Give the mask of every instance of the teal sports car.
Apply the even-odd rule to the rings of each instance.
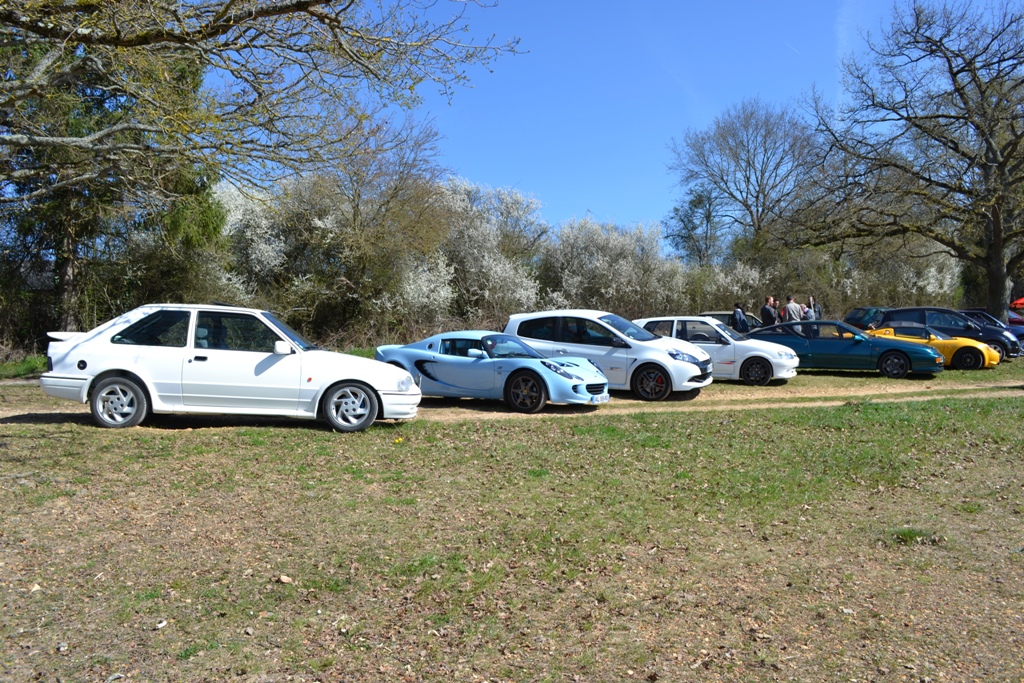
[[[929,346],[869,336],[854,327],[838,321],[801,321],[785,323],[757,329],[750,332],[749,337],[784,345],[792,349],[798,356],[801,368],[877,370],[886,377],[901,378],[912,373],[935,373],[943,370],[944,360],[942,354]]]
[[[546,358],[513,336],[489,331],[457,331],[439,334],[409,345],[387,345],[376,347],[375,359],[403,368],[411,374],[425,396],[492,399],[503,400],[515,412],[536,413],[548,403],[596,405],[609,401],[608,380],[598,367],[588,359],[577,357]]]

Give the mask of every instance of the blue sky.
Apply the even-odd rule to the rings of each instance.
[[[490,71],[471,69],[472,87],[457,90],[451,101],[427,95],[421,115],[431,119],[442,136],[440,161],[455,174],[482,186],[515,188],[540,201],[542,218],[553,225],[585,216],[623,226],[661,221],[683,194],[669,170],[669,143],[689,129],[703,129],[730,106],[750,97],[787,104],[815,86],[830,99],[839,96],[839,57],[863,46],[862,29],[876,35],[892,14],[892,0],[636,0],[630,3],[610,0],[499,0],[497,7],[469,12],[474,34],[520,37],[522,54],[497,60]]]

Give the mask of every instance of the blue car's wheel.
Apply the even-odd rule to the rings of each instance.
[[[657,365],[649,364],[638,368],[634,373],[631,384],[633,392],[642,400],[651,401],[661,401],[668,397],[672,389],[671,379],[666,371]]]
[[[512,375],[505,384],[504,397],[506,404],[513,410],[524,413],[535,413],[541,410],[547,402],[547,391],[543,382],[537,374],[529,371],[524,371]]]
[[[879,371],[886,377],[894,379],[899,379],[904,377],[909,373],[911,366],[909,358],[901,352],[892,351],[884,354],[879,361]]]

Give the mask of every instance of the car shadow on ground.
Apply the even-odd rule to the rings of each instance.
[[[429,415],[432,411],[449,410],[464,410],[470,412],[486,413],[491,414],[498,413],[521,414],[509,408],[504,402],[496,400],[429,397],[423,397],[419,405],[419,410]],[[547,404],[537,415],[554,414],[552,415],[585,414],[597,411],[600,406],[592,405],[574,405]]]
[[[800,368],[798,372],[802,375],[821,377],[854,378],[877,377],[882,376],[875,370],[835,370]],[[902,378],[894,381],[926,381],[933,380],[938,373],[916,373],[914,374],[909,374]]]

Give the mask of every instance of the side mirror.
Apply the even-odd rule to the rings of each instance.
[[[859,334],[855,334],[852,339],[856,342],[862,342],[867,341],[867,337],[863,335]]]
[[[471,358],[482,358],[486,356],[486,354],[483,350],[475,348],[471,348],[467,350],[467,356]]]
[[[631,348],[629,344],[620,338],[618,337],[612,337],[612,342],[611,346],[617,348]]]
[[[274,343],[274,355],[290,355],[294,352],[290,344],[285,341],[279,340]]]

